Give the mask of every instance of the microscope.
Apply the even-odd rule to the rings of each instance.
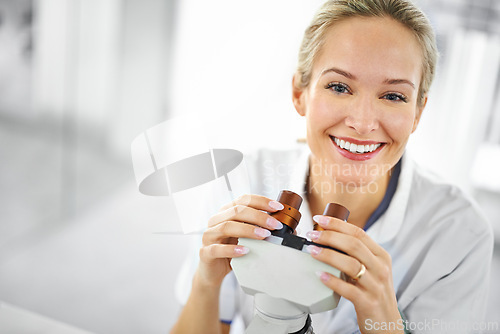
[[[277,200],[284,205],[284,209],[269,214],[284,224],[282,229],[273,231],[271,235],[263,240],[240,238],[238,244],[249,248],[250,252],[245,256],[232,259],[231,265],[237,279],[244,292],[254,296],[254,317],[247,329],[245,334],[259,334],[263,333],[276,334],[314,334],[310,314],[327,311],[335,308],[339,302],[340,296],[324,285],[317,277],[316,272],[327,272],[338,277],[344,277],[340,271],[311,257],[307,249],[308,244],[324,248],[331,248],[313,242],[294,234],[295,229],[299,223],[301,216],[299,209],[303,199],[298,194],[284,189],[279,195]],[[350,212],[340,204],[330,203],[325,208],[323,215],[334,217],[346,221]]]

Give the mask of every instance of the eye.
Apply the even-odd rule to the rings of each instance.
[[[342,83],[334,82],[330,83],[324,88],[329,89],[338,94],[349,94],[350,92],[349,87],[346,85]]]
[[[390,101],[399,102],[399,101],[407,103],[406,102],[408,101],[407,97],[401,94],[397,93],[389,93],[385,95],[382,98]]]

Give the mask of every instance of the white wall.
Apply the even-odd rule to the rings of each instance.
[[[129,160],[131,142],[136,135],[145,129],[163,120],[165,113],[166,67],[169,21],[169,1],[157,0],[37,0],[36,5],[35,54],[34,58],[35,74],[35,106],[40,117],[58,122],[64,117],[69,118],[79,129],[91,128],[94,136],[105,138],[105,145],[109,146],[110,151]]]
[[[213,1],[183,0],[180,4],[175,42],[173,89],[171,108],[173,114],[196,112],[210,117],[207,125],[213,147],[231,147],[246,150],[262,146],[287,147],[305,134],[303,125],[291,102],[291,80],[295,69],[298,49],[305,27],[322,1],[242,1],[220,0]]]

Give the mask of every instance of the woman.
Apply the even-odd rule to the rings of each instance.
[[[265,166],[255,178],[262,183],[273,178],[290,181],[289,173],[283,173],[283,161],[290,161],[296,170],[305,165],[300,190],[306,201],[301,224],[312,230],[311,216],[325,231],[308,231],[307,236],[318,243],[342,250],[346,255],[332,250],[310,247],[311,256],[342,271],[353,279],[345,281],[325,273],[319,273],[319,280],[344,298],[336,309],[312,318],[316,333],[403,333],[402,319],[406,319],[406,329],[422,332],[472,332],[479,323],[485,307],[492,246],[492,234],[490,228],[471,201],[455,187],[448,185],[418,169],[403,153],[410,134],[415,131],[427,101],[427,95],[434,75],[437,55],[433,31],[424,15],[407,0],[330,0],[323,5],[306,31],[300,51],[298,68],[293,80],[293,103],[298,113],[306,118],[309,159],[290,153],[274,154],[261,153],[255,165]],[[249,250],[236,244],[239,237],[263,239],[282,225],[264,212],[275,212],[283,207],[270,199],[272,191],[261,191],[269,185],[262,184],[257,189],[270,196],[246,195],[227,205],[211,218],[199,254],[200,260],[193,282],[191,294],[172,333],[228,333],[229,326],[219,311],[219,296],[229,283],[221,284],[231,268],[230,258],[244,256]],[[321,215],[326,203],[338,202],[350,210],[349,224]],[[233,309],[238,310],[246,321],[251,317],[251,304],[237,298]],[[265,173],[280,168],[280,173]]]

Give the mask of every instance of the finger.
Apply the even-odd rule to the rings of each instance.
[[[376,275],[382,282],[386,282],[389,278],[388,275],[381,275],[386,272],[377,267],[376,265],[374,269],[370,269],[365,265],[364,272],[361,272],[362,264],[359,260],[348,255],[332,250],[312,245],[308,246],[308,250],[314,258],[331,266],[339,270],[348,276],[349,278],[348,282],[354,283],[359,286],[363,287],[369,291],[379,291],[380,289],[375,280],[372,272],[380,271],[380,275]],[[357,277],[360,273],[362,274],[355,282],[352,278]]]
[[[236,245],[217,244],[213,244],[208,246],[202,247],[199,252],[200,260],[207,262],[217,259],[224,258],[231,258],[240,257],[248,253],[250,251],[247,247]]]
[[[271,232],[267,229],[244,223],[235,221],[226,221],[207,230],[203,235],[202,241],[204,245],[207,245],[215,243],[219,243],[221,240],[229,238],[247,238],[261,240],[271,235]]]
[[[275,212],[284,208],[284,206],[280,203],[263,196],[250,194],[246,194],[239,197],[235,200],[222,206],[219,211],[224,211],[230,208],[235,206],[240,205],[251,207],[260,210],[271,212]]]
[[[323,284],[324,284],[332,290],[339,294],[341,296],[351,301],[356,306],[361,297],[362,299],[363,290],[357,285],[352,284],[347,282],[340,278],[325,272],[319,272],[318,275]]]
[[[360,269],[362,266],[360,261],[355,258],[351,256],[340,253],[336,251],[311,245],[307,247],[308,250],[314,258],[331,266],[337,269],[346,274],[350,277],[356,277],[360,271]]]
[[[330,230],[323,231],[311,231],[307,233],[307,236],[316,243],[328,246],[344,252],[358,260],[368,268],[376,266],[377,261],[375,256],[367,246],[361,240],[350,235]]]
[[[364,244],[365,244],[372,253],[378,256],[382,256],[386,253],[384,249],[379,245],[370,237],[366,233],[364,230],[352,224],[343,221],[339,219],[321,215],[317,215],[313,217],[313,220],[319,224],[323,229],[327,230],[336,231],[345,234],[350,235],[358,239]]]
[[[281,229],[283,226],[281,222],[264,212],[254,208],[242,205],[237,205],[237,206],[228,208],[224,211],[220,212],[209,219],[209,227],[215,226],[225,221],[238,221],[255,225],[268,229],[274,230],[275,229]]]

